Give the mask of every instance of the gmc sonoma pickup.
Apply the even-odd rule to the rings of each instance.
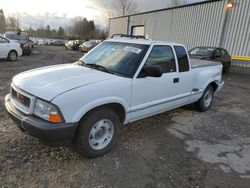
[[[215,62],[195,60],[191,62],[184,46],[180,44],[125,37],[116,37],[107,40],[97,46],[75,63],[50,66],[27,71],[16,75],[12,80],[10,92],[5,99],[5,106],[10,116],[21,130],[25,132],[47,144],[74,143],[78,151],[84,156],[90,158],[99,156],[111,151],[117,139],[120,126],[150,116],[188,104],[195,103],[201,112],[209,109],[212,103],[214,94],[222,88],[223,84],[221,73],[223,65]]]

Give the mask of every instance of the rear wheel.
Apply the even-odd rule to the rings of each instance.
[[[86,119],[85,117],[80,123],[76,138],[76,142],[78,151],[80,152],[82,156],[89,158],[92,158],[100,156],[105,154],[111,151],[114,146],[118,136],[120,126],[121,126],[120,118],[119,117],[113,110],[109,109],[98,109],[91,113],[86,115]]]
[[[209,85],[205,90],[202,96],[199,100],[199,101],[196,102],[196,105],[201,112],[205,112],[205,111],[209,110],[210,106],[211,107],[213,100],[214,93],[213,89],[211,85]]]
[[[18,56],[16,51],[13,50],[9,52],[8,56],[8,60],[13,62],[17,60],[17,56]]]

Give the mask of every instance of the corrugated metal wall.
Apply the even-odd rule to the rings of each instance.
[[[112,36],[112,34],[126,34],[127,32],[128,17],[121,17],[123,18],[116,19],[112,19],[109,24],[110,36]]]
[[[250,0],[237,0],[236,2],[236,6],[230,11],[229,12],[228,18],[229,18],[228,22],[226,26],[226,30],[222,46],[226,47],[227,49],[235,55],[241,55],[250,56]]]
[[[119,33],[127,33],[129,19],[129,32],[132,26],[140,25],[144,25],[145,29],[145,35],[148,35],[152,39],[179,42],[185,44],[189,49],[195,46],[221,46],[229,50],[232,55],[250,56],[250,0],[237,0],[235,6],[231,9],[227,9],[226,7],[228,0],[222,0],[209,3],[197,4],[197,5],[165,10],[135,15],[134,16],[110,19],[110,34]],[[123,32],[117,32],[117,30],[121,31]],[[113,29],[117,27],[119,29]]]

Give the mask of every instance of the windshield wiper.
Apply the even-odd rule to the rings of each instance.
[[[111,74],[114,74],[114,72],[109,69],[108,69],[105,67],[101,65],[97,64],[83,64],[87,67],[88,67],[103,71]]]

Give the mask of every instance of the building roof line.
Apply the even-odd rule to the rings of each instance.
[[[149,11],[137,13],[128,15],[121,16],[110,18],[109,18],[110,20],[114,19],[125,18],[127,17],[140,15],[145,14],[157,12],[169,10],[181,8],[192,6],[198,5],[211,3],[219,1],[223,1],[221,0],[212,0],[208,1],[205,1],[193,3],[183,5],[172,7],[171,7],[160,9]]]

